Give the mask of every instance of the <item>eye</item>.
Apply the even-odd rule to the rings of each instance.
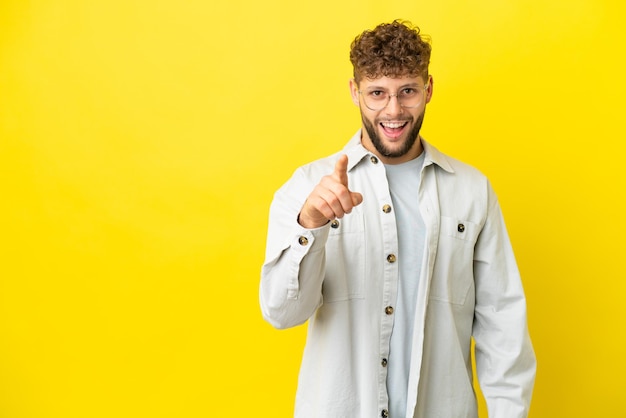
[[[379,90],[372,90],[367,93],[367,95],[373,99],[379,100],[382,99],[386,98],[387,94],[385,91]]]
[[[414,88],[410,87],[405,87],[407,88],[404,88],[398,93],[402,96],[406,97],[410,97],[416,95],[418,92],[418,90]]]

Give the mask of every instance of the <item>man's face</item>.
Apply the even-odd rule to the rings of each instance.
[[[405,162],[415,158],[421,154],[422,150],[421,144],[418,140],[426,105],[430,101],[432,94],[432,80],[430,76],[427,86],[422,77],[408,77],[396,78],[383,77],[375,79],[364,79],[357,85],[353,79],[350,84],[353,101],[359,106],[363,124],[362,143],[369,150],[377,155],[384,163],[393,164]],[[378,98],[390,96],[389,100],[378,100]],[[418,94],[416,98],[409,98],[414,94]]]

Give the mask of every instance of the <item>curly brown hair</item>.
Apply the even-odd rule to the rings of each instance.
[[[351,45],[350,57],[353,67],[355,81],[359,83],[363,78],[373,79],[385,76],[394,78],[407,76],[412,77],[422,76],[426,82],[428,75],[428,68],[430,60],[431,49],[430,40],[425,36],[420,34],[420,29],[409,22],[395,19],[392,23],[382,23],[372,30],[366,30],[355,38]]]

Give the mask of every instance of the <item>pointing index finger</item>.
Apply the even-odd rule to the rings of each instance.
[[[348,178],[347,174],[348,158],[346,154],[340,156],[335,165],[334,174],[337,179],[345,186],[348,187]]]

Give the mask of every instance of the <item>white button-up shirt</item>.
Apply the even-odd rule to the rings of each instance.
[[[302,361],[296,398],[295,416],[299,418],[372,418],[388,416],[387,365],[398,285],[398,226],[393,211],[384,165],[360,144],[360,130],[341,152],[299,168],[288,182],[277,191],[271,205],[266,254],[260,285],[260,304],[264,318],[277,328],[289,328],[308,321],[308,335]],[[425,153],[418,198],[420,211],[426,227],[426,247],[416,303],[406,418],[456,418],[477,417],[477,404],[472,384],[471,337],[475,340],[477,374],[491,418],[519,418],[527,416],[534,382],[536,363],[527,329],[525,296],[497,198],[485,176],[473,168],[447,156],[422,140]],[[307,197],[323,176],[332,173],[339,154],[347,154],[349,189],[363,194],[364,201],[349,214],[318,229],[306,229],[298,224],[297,217]]]

